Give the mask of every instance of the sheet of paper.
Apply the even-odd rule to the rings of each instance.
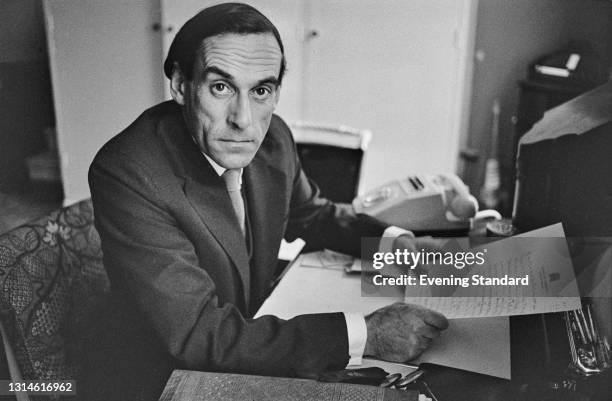
[[[291,261],[295,260],[305,245],[305,241],[300,238],[298,238],[292,242],[288,242],[283,239],[279,249],[278,258],[282,260]]]
[[[440,312],[450,319],[521,315],[541,313],[546,313],[580,309],[580,298],[556,298],[540,297],[524,298],[502,297],[488,297],[484,298],[472,297],[406,297],[405,302],[419,305]]]
[[[329,250],[325,250],[320,252],[313,252],[302,255],[301,266],[308,267],[326,268],[345,267],[351,266],[354,262],[355,258],[351,256]]]
[[[418,369],[418,365],[397,363],[382,361],[377,359],[367,358],[362,358],[362,365],[353,365],[346,367],[349,369],[357,369],[375,367],[381,368],[390,374],[399,373],[403,376],[409,374]]]
[[[449,320],[450,325],[448,329],[442,332],[440,336],[414,363],[427,362],[507,379],[511,379],[510,346],[510,325],[508,317],[492,317],[488,318],[456,319]]]
[[[502,277],[506,274],[513,276],[519,276],[529,273],[530,286],[479,286],[455,287],[451,296],[439,297],[431,296],[433,289],[429,286],[406,286],[405,302],[417,304],[440,312],[449,318],[464,318],[506,316],[566,311],[580,308],[580,300],[570,256],[565,241],[547,240],[524,241],[508,238],[487,245],[486,267],[489,277]],[[518,236],[532,238],[565,238],[561,224],[556,224]],[[551,296],[560,294],[573,296]],[[551,282],[550,277],[556,277]]]
[[[361,260],[357,258],[356,257],[351,265],[346,267],[345,270],[346,273],[361,273],[362,271],[361,264]]]

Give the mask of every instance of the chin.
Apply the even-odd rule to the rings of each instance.
[[[254,156],[255,155],[248,155],[250,156],[230,157],[226,158],[223,160],[223,164],[220,163],[222,166],[228,169],[234,169],[243,168],[249,165],[252,160]]]

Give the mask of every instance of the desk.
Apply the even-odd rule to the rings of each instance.
[[[255,316],[273,315],[286,319],[302,314],[328,312],[357,312],[366,314],[404,298],[403,287],[397,287],[397,293],[390,297],[362,297],[361,292],[361,281],[359,275],[348,275],[340,268],[323,268],[302,266],[303,254],[291,266],[276,288],[263,304]],[[497,318],[455,319],[450,321],[451,325],[434,344],[417,362],[443,363],[447,366],[493,375],[510,379],[510,345],[509,320],[506,316]]]
[[[563,394],[549,392],[541,379],[551,364],[542,359],[534,361],[542,352],[535,352],[534,347],[541,347],[541,334],[529,329],[547,315],[514,316],[513,327],[513,374],[516,380],[511,381],[444,368],[435,369],[433,377],[427,380],[440,401],[451,400],[536,400],[549,399],[586,400],[586,398],[562,398]],[[380,307],[404,299],[402,290],[387,298],[377,297],[362,297],[360,276],[346,275],[341,268],[328,268],[306,267],[301,264],[302,256],[293,263],[269,298],[265,301],[255,317],[271,314],[287,319],[300,314],[340,311],[368,313]],[[451,325],[434,344],[419,360],[439,364],[442,357],[447,357],[450,349],[454,354],[453,363],[445,365],[466,370],[466,362],[471,362],[472,371],[479,372],[499,371],[498,377],[509,377],[510,344],[509,320],[506,316],[501,318],[455,319],[450,321]],[[608,377],[595,378],[594,387],[604,387]],[[469,332],[481,335],[473,337],[460,334]],[[611,394],[604,389],[596,393]],[[596,396],[588,400],[605,400]],[[486,357],[473,359],[475,354]],[[559,315],[547,314],[553,318]],[[557,328],[563,334],[564,328]],[[561,366],[568,366],[566,360]],[[480,363],[485,360],[479,367],[474,363]],[[497,342],[493,339],[504,339]]]

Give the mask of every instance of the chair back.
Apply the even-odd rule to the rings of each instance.
[[[93,208],[90,200],[85,200],[71,206],[57,210],[45,217],[0,235],[0,320],[23,379],[74,379],[78,373],[81,338],[79,334],[95,307],[109,290],[109,281],[103,267],[99,235],[93,226]]]
[[[338,126],[326,125],[304,122],[291,123],[292,130],[303,169],[308,177],[314,181],[319,187],[323,196],[333,201],[349,203],[358,195],[365,152],[367,148],[372,135],[370,131],[357,129],[345,126]]]

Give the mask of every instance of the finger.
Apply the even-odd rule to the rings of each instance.
[[[431,251],[442,250],[446,242],[446,240],[439,239],[435,239],[429,236],[425,237],[419,237],[415,238],[415,244],[418,250],[423,249]]]
[[[419,354],[421,353],[431,346],[431,345],[433,341],[432,339],[420,336],[417,343],[415,347],[415,352],[416,350]]]
[[[439,313],[434,311],[429,310],[423,314],[422,318],[424,322],[436,328],[441,330],[445,330],[449,325],[448,321],[445,316]]]
[[[398,237],[406,237],[410,239],[414,239],[415,237],[414,233],[411,231],[406,230],[406,231],[399,235]]]
[[[440,336],[440,331],[432,326],[427,324],[426,324],[416,330],[416,333],[422,337],[432,340]]]
[[[403,234],[396,238],[393,243],[393,248],[403,250],[405,249],[411,252],[417,251],[414,235],[411,232],[410,235],[406,234]]]
[[[420,341],[420,348],[425,349],[430,347],[433,341],[433,339],[426,337],[421,336]]]

